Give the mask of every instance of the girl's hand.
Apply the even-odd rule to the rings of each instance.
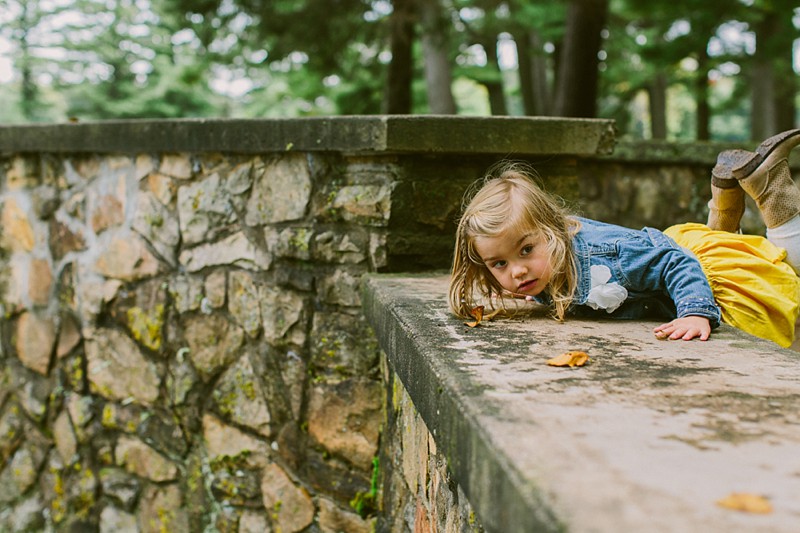
[[[672,340],[682,339],[685,340],[691,340],[697,338],[704,341],[709,338],[711,331],[710,323],[707,318],[699,316],[686,316],[672,321],[654,328],[654,333],[657,338],[662,339],[668,338]]]

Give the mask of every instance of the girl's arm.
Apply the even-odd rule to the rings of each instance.
[[[647,231],[651,243],[647,246],[631,243],[620,250],[620,259],[631,286],[639,290],[666,292],[675,304],[677,319],[659,326],[654,330],[657,335],[672,339],[707,339],[712,329],[719,325],[721,316],[708,281],[697,259],[680,248],[668,237],[656,230]]]

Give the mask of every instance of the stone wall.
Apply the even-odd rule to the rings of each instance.
[[[164,131],[151,124],[80,130],[0,128],[0,302],[3,319],[0,328],[0,529],[10,531],[66,530],[109,531],[410,531],[422,524],[446,526],[452,531],[479,528],[424,428],[415,422],[407,397],[386,403],[386,391],[401,390],[380,372],[378,346],[360,311],[359,281],[366,272],[447,269],[454,227],[464,189],[508,151],[477,147],[486,123],[465,125],[471,145],[438,153],[428,144],[364,145],[350,151],[313,130],[306,139],[281,137],[267,148],[246,137],[246,151],[229,147],[240,130],[213,130],[217,136],[200,143],[202,125],[165,124]],[[703,220],[712,155],[683,161],[678,153],[649,162],[641,158],[605,158],[547,130],[547,136],[561,139],[566,153],[540,153],[535,142],[522,156],[538,167],[547,188],[562,195],[587,215],[627,224],[663,227],[679,220]],[[531,143],[502,120],[503,134]],[[407,428],[417,448],[397,440]],[[354,125],[342,131],[363,133],[369,125]],[[414,465],[418,452],[430,459]],[[104,137],[114,149],[101,149]]]
[[[370,531],[372,519],[361,518],[374,513],[372,479],[382,414],[382,398],[377,347],[359,312],[359,275],[386,265],[385,242],[392,177],[385,165],[347,164],[322,156],[291,153],[258,157],[176,154],[124,156],[9,156],[2,161],[2,284],[3,326],[0,427],[2,469],[0,529],[14,531],[79,527],[109,531],[301,531],[313,525],[321,531]]]

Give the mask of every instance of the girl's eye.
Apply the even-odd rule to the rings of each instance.
[[[495,268],[501,268],[506,265],[506,261],[502,260],[492,263],[492,267]]]
[[[533,245],[529,244],[530,245],[525,245],[522,249],[520,253],[524,256],[530,254],[533,250]]]

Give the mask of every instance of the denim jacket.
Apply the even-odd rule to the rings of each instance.
[[[677,245],[674,240],[658,230],[647,227],[639,231],[578,217],[582,227],[574,237],[573,245],[577,260],[578,278],[577,289],[569,313],[578,316],[610,317],[627,319],[642,318],[672,319],[692,315],[707,317],[713,328],[718,326],[720,321],[720,311],[715,302],[712,291],[698,261],[693,254]],[[617,282],[628,291],[627,297],[621,305],[610,314],[603,309],[592,309],[586,305],[589,292],[592,287],[590,269],[594,265],[605,265],[611,272],[609,283]]]

